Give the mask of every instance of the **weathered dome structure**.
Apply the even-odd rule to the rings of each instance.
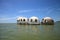
[[[27,24],[28,21],[26,17],[18,17],[17,19],[17,23],[20,24]]]
[[[46,17],[42,19],[41,24],[52,25],[54,24],[54,20],[53,19],[49,17]]]
[[[38,17],[33,16],[29,18],[29,24],[40,24],[40,21]]]

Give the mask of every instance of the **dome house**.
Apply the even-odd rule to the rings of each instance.
[[[27,24],[28,21],[26,17],[18,17],[17,19],[17,23],[20,24]]]
[[[46,17],[42,19],[41,24],[52,25],[54,24],[54,20],[53,19],[49,17]]]
[[[33,16],[29,18],[29,22],[27,23],[32,24],[40,24],[40,21],[38,17]]]

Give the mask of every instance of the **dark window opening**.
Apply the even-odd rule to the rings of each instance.
[[[25,19],[22,20],[25,21]]]
[[[45,20],[46,23],[49,21]]]
[[[22,19],[21,20],[22,22]]]
[[[53,19],[52,22],[54,22]]]
[[[28,19],[27,19],[28,21],[30,20]]]
[[[32,23],[32,18],[31,21]]]
[[[46,22],[47,22],[47,20],[43,21]]]
[[[37,19],[35,19],[35,22],[37,22]]]

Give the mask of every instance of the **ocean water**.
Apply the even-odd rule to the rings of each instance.
[[[15,23],[0,23],[0,40],[60,40],[60,23],[56,23],[55,25],[18,25]]]

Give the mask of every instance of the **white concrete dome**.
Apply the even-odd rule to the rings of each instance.
[[[52,20],[52,18],[50,17],[45,17],[44,20],[48,19]]]
[[[38,19],[38,17],[33,16],[28,19]]]
[[[31,21],[39,20],[38,17],[33,16],[29,18],[29,22],[30,21],[33,20]]]
[[[23,20],[27,21],[27,18],[25,17],[18,17],[17,20],[22,20],[23,22]]]
[[[24,18],[22,17],[18,17],[17,20],[22,19]]]

